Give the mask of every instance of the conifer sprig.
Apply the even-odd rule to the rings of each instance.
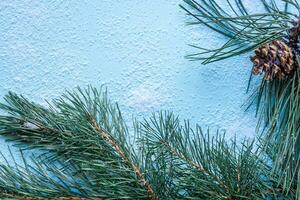
[[[265,75],[260,84],[251,97],[251,105],[256,105],[256,111],[258,119],[258,125],[257,129],[260,134],[260,143],[261,147],[269,157],[272,164],[271,171],[278,181],[281,189],[285,194],[300,194],[299,173],[299,144],[300,130],[299,125],[300,121],[299,70],[299,25],[300,7],[297,0],[269,0],[260,0],[265,10],[258,14],[248,12],[248,10],[241,0],[230,0],[226,1],[230,9],[228,12],[219,6],[215,0],[184,0],[185,4],[181,6],[198,24],[206,25],[213,30],[226,36],[229,40],[224,45],[216,49],[205,49],[195,46],[203,52],[187,56],[194,60],[202,60],[205,64],[238,55],[256,49],[255,56],[251,58],[254,65],[254,74],[259,74],[264,73]],[[273,44],[282,44],[285,48],[277,46]],[[293,197],[300,200],[300,195]],[[289,55],[285,54],[287,51]]]
[[[22,96],[10,92],[5,98],[5,102],[0,104],[0,108],[7,114],[0,116],[0,134],[15,142],[24,152],[35,148],[43,151],[28,158],[21,153],[22,163],[16,162],[12,165],[9,161],[0,164],[0,191],[1,197],[11,199],[102,199],[218,199],[264,199],[269,196],[275,197],[280,194],[290,200],[295,193],[282,194],[277,188],[283,188],[279,179],[268,172],[273,168],[263,160],[264,156],[260,149],[255,147],[254,142],[245,141],[240,146],[236,140],[226,141],[224,135],[220,133],[214,134],[206,133],[197,125],[195,129],[191,128],[188,121],[181,123],[178,117],[168,112],[161,112],[142,122],[134,121],[134,136],[127,126],[117,105],[109,101],[106,91],[89,87],[85,89],[77,88],[76,90],[67,92],[44,107],[38,104],[31,102]],[[18,156],[12,153],[13,158]]]
[[[92,192],[85,191],[78,193],[78,197],[120,198],[147,198],[156,199],[155,195],[149,184],[145,180],[137,162],[135,152],[127,141],[128,130],[120,113],[118,106],[114,105],[107,99],[106,92],[96,90],[95,88],[89,87],[82,91],[79,87],[76,92],[68,92],[60,98],[53,101],[49,108],[45,108],[29,101],[23,97],[10,92],[5,99],[8,104],[1,104],[0,108],[9,113],[10,116],[0,116],[0,133],[15,141],[28,144],[30,148],[42,148],[49,151],[49,153],[45,153],[40,156],[43,162],[51,164],[61,159],[64,160],[65,169],[75,168],[74,174],[81,176],[87,177],[83,184],[89,186]]]
[[[194,60],[202,60],[204,64],[210,63],[248,52],[253,50],[264,44],[277,39],[286,36],[292,25],[292,22],[297,18],[295,14],[288,12],[288,8],[294,7],[299,10],[298,2],[292,1],[284,1],[286,6],[282,10],[275,1],[268,2],[264,0],[261,1],[265,8],[265,12],[251,14],[247,9],[242,0],[226,0],[229,9],[226,10],[219,5],[216,0],[184,0],[184,4],[180,5],[183,10],[194,19],[194,21],[187,23],[191,25],[204,25],[216,32],[219,33],[228,38],[228,41],[220,47],[215,49],[208,49],[198,45],[191,45],[201,52],[188,55],[187,58]]]
[[[152,157],[167,160],[169,166],[176,173],[174,180],[177,184],[178,195],[180,196],[176,198],[198,199],[265,199],[269,197],[276,199],[281,192],[277,189],[282,187],[278,179],[273,177],[270,172],[271,166],[267,164],[270,159],[256,146],[253,140],[244,140],[241,144],[237,144],[236,140],[226,141],[224,133],[210,134],[209,129],[206,134],[198,125],[195,129],[191,128],[188,121],[181,123],[178,117],[171,113],[164,112],[156,114],[151,118],[142,122],[140,131],[143,136],[143,144],[147,144],[147,149]],[[294,193],[284,194],[285,199],[293,199],[295,195]]]

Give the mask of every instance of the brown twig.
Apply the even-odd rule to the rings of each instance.
[[[187,162],[187,163],[203,173],[204,173],[212,177],[219,183],[220,183],[223,188],[229,193],[229,189],[227,185],[222,182],[224,181],[221,180],[215,175],[210,172],[201,165],[187,158],[179,153],[173,148],[172,148],[170,144],[165,141],[161,141],[161,142],[172,154],[172,155],[177,157]]]
[[[89,113],[88,116],[94,129],[100,134],[105,141],[109,143],[120,156],[125,162],[127,164],[133,169],[136,175],[139,179],[141,186],[145,187],[151,199],[152,200],[156,200],[158,199],[157,196],[151,186],[146,180],[140,168],[135,164],[131,162],[124,151],[117,143],[114,139],[108,132],[104,130],[99,126],[98,125],[95,119]]]

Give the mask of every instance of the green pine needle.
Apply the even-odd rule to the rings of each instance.
[[[142,122],[134,121],[134,130],[129,129],[124,120],[117,104],[113,103],[108,99],[106,90],[89,87],[85,89],[78,88],[73,91],[68,91],[59,98],[54,100],[45,107],[35,103],[31,102],[22,96],[11,92],[5,96],[5,102],[0,104],[0,109],[7,114],[0,116],[0,134],[15,142],[21,149],[22,163],[14,162],[13,166],[9,161],[0,165],[0,185],[1,197],[11,199],[61,199],[80,198],[103,199],[241,199],[263,199],[283,195],[288,199],[295,198],[295,192],[282,193],[284,186],[280,176],[275,176],[271,173],[273,166],[269,164],[273,157],[255,145],[255,141],[245,140],[240,144],[235,140],[227,141],[224,133],[215,133],[205,132],[197,125],[195,129],[191,127],[188,121],[180,122],[179,118],[169,112],[160,112]],[[39,154],[29,157],[22,155],[31,149],[43,150]],[[18,156],[11,153],[13,159]]]
[[[288,7],[293,7],[300,11],[298,3],[294,1],[286,1],[286,10],[280,10],[274,0],[271,4],[263,0],[262,3],[265,8],[265,12],[252,14],[247,11],[247,9],[241,0],[228,0],[226,1],[231,11],[226,11],[221,7],[218,4],[215,0],[184,0],[184,4],[180,5],[180,6],[194,21],[187,23],[190,25],[204,25],[216,32],[228,38],[228,41],[220,47],[215,49],[206,49],[196,44],[192,46],[201,52],[188,55],[187,58],[191,60],[201,60],[205,64],[218,61],[249,52],[264,44],[279,38],[283,38],[287,33],[291,27],[291,24],[295,18],[295,14],[288,12]]]

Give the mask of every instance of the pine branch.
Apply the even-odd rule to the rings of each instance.
[[[19,142],[28,144],[31,148],[41,148],[46,149],[51,153],[46,153],[41,156],[44,162],[51,164],[60,159],[66,160],[66,168],[70,168],[74,166],[76,169],[75,176],[88,177],[84,179],[84,184],[89,185],[91,191],[83,191],[88,196],[115,198],[133,198],[146,199],[150,196],[153,200],[156,197],[150,185],[143,177],[143,172],[139,171],[138,165],[136,157],[136,153],[128,143],[128,131],[119,110],[117,106],[113,106],[105,95],[107,94],[90,87],[85,90],[78,89],[73,92],[68,92],[60,98],[56,100],[47,109],[30,102],[23,97],[11,93],[5,97],[7,104],[1,104],[0,108],[10,113],[10,116],[0,116],[0,134],[9,136],[13,140]]]
[[[263,0],[262,3],[265,7],[266,11],[262,13],[250,14],[242,1],[238,0],[232,1],[228,0],[227,3],[230,9],[230,12],[225,11],[215,0],[184,0],[184,4],[179,6],[196,21],[187,24],[194,25],[204,25],[216,32],[221,34],[228,38],[228,40],[224,45],[219,48],[213,49],[206,49],[197,45],[191,45],[201,51],[199,53],[191,54],[186,57],[192,60],[202,60],[204,64],[206,64],[242,54],[253,50],[264,44],[279,38],[284,38],[290,30],[292,21],[296,19],[295,15],[286,11],[278,9],[277,5],[273,0],[271,5]],[[290,1],[286,1],[287,7],[292,6],[299,10],[295,2]]]
[[[224,140],[224,135],[218,135],[212,136],[208,133],[204,134],[199,126],[194,130],[190,128],[188,120],[181,125],[178,118],[171,113],[161,113],[142,123],[142,128],[140,131],[143,136],[143,142],[146,146],[148,153],[153,155],[154,158],[161,158],[169,161],[173,161],[172,168],[176,173],[176,177],[173,181],[177,183],[178,191],[182,191],[179,198],[222,199],[265,199],[268,195],[277,196],[279,191],[274,190],[274,193],[269,190],[275,187],[266,180],[271,180],[268,172],[267,167],[261,159],[261,150],[254,150],[254,142],[243,142],[239,148],[236,141],[228,142]]]
[[[170,144],[166,141],[161,141],[162,145],[164,145],[166,150],[172,154],[173,156],[178,158],[185,162],[192,167],[196,169],[202,173],[206,174],[208,176],[212,177],[216,182],[220,183],[220,185],[227,191],[225,192],[229,192],[229,191],[228,187],[224,184],[222,180],[218,179],[220,178],[216,176],[215,175],[205,168],[200,164],[198,164],[189,158],[188,158],[176,151],[176,149],[172,148]]]
[[[235,199],[264,199],[268,197],[276,198],[281,195],[288,199],[293,199],[298,192],[292,187],[287,193],[286,185],[280,173],[270,173],[274,168],[267,163],[273,160],[272,154],[265,155],[263,150],[254,146],[254,142],[245,141],[239,146],[235,140],[226,142],[224,134],[203,133],[202,129],[197,125],[195,129],[191,128],[187,120],[182,125],[178,118],[171,113],[162,113],[142,122],[135,121],[134,125],[135,135],[134,144],[129,141],[130,134],[117,105],[112,104],[108,99],[105,92],[89,87],[85,90],[78,88],[74,91],[68,92],[45,107],[31,102],[21,96],[11,93],[5,97],[6,103],[0,104],[0,108],[8,114],[0,116],[0,134],[5,136],[14,141],[24,150],[37,149],[45,150],[39,155],[26,158],[22,155],[23,164],[10,165],[8,161],[4,164],[0,164],[0,192],[3,198],[32,199],[129,199]],[[291,170],[289,174],[295,174],[295,170]]]
[[[220,7],[215,0],[185,0],[181,6],[195,22],[190,23],[193,25],[204,25],[228,38],[227,42],[219,48],[213,49],[207,49],[194,45],[200,52],[187,56],[192,60],[203,60],[204,64],[224,59],[251,51],[275,40],[280,40],[282,45],[287,43],[291,57],[287,57],[291,63],[295,64],[296,71],[282,80],[272,80],[272,77],[263,79],[260,85],[253,95],[255,98],[252,103],[256,102],[258,121],[258,125],[257,130],[262,131],[260,142],[261,148],[270,160],[272,164],[270,168],[277,184],[285,194],[292,193],[295,198],[300,198],[295,196],[300,189],[298,176],[300,167],[299,155],[300,116],[298,111],[300,110],[299,92],[299,50],[298,46],[300,5],[297,0],[271,1],[260,0],[265,9],[262,13],[253,14],[248,12],[242,1],[238,0],[232,1],[228,0],[229,12]],[[273,76],[276,70],[270,68],[268,57],[266,57],[266,62],[261,62],[259,67],[254,61],[254,65],[258,71],[264,66],[269,69],[263,69],[264,72],[268,71],[268,75]],[[276,63],[278,72],[278,65],[284,64],[280,66],[285,68],[283,55],[280,53],[280,63]],[[264,59],[263,56],[257,55],[257,58]],[[283,70],[279,75],[285,75]]]
[[[18,199],[38,199],[69,198],[68,196],[75,198],[75,196],[79,198],[82,191],[87,190],[86,185],[82,185],[83,181],[80,177],[73,178],[74,171],[69,169],[62,169],[62,163],[57,162],[54,164],[45,163],[40,160],[34,156],[30,158],[25,158],[21,150],[22,163],[17,163],[15,160],[15,156],[11,153],[12,160],[14,160],[14,165],[11,165],[8,161],[6,157],[2,156],[6,163],[0,165],[0,196],[7,198]]]
[[[134,171],[139,179],[142,186],[145,187],[150,195],[151,199],[153,200],[157,199],[157,197],[154,191],[151,186],[146,180],[140,168],[136,165],[130,161],[126,154],[116,142],[109,134],[98,126],[94,118],[93,118],[89,115],[92,125],[95,129],[115,150],[123,159]]]
[[[284,185],[281,189],[287,193],[292,190],[300,190],[298,182],[299,180],[298,175],[300,167],[299,156],[300,151],[299,147],[300,127],[299,128],[300,117],[299,112],[300,108],[299,93],[300,95],[299,74],[297,70],[293,76],[294,77],[284,80],[274,80],[269,82],[263,79],[258,89],[254,93],[253,103],[255,103],[257,108],[257,113],[259,120],[257,129],[261,131],[261,145],[272,160],[273,168],[273,173],[279,176],[280,184]]]

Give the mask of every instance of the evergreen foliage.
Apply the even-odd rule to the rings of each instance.
[[[235,200],[250,199],[274,199],[300,200],[299,141],[300,104],[299,97],[299,55],[298,42],[300,30],[297,24],[300,6],[296,0],[282,0],[284,6],[280,6],[275,0],[260,0],[265,9],[263,13],[251,14],[241,0],[227,0],[229,11],[220,7],[215,0],[185,0],[181,7],[195,20],[188,24],[195,25],[203,24],[229,39],[224,45],[216,49],[208,49],[194,45],[200,52],[187,56],[193,60],[201,60],[206,64],[249,52],[275,40],[282,41],[289,45],[295,55],[297,64],[295,72],[283,79],[262,79],[259,87],[253,92],[251,104],[256,104],[257,110],[259,134],[257,140],[246,139],[241,142],[225,139],[225,133],[212,133],[208,130],[203,131],[199,125],[192,127],[188,120],[182,121],[173,113],[164,111],[154,114],[151,118],[140,121],[134,119],[130,127],[121,114],[118,104],[111,102],[103,88],[97,89],[91,86],[68,91],[60,97],[49,102],[45,106],[32,102],[21,95],[10,92],[4,97],[4,102],[0,104],[0,111],[5,114],[0,115],[0,134],[16,144],[20,151],[21,162],[17,161],[16,155],[11,152],[12,162],[2,154],[2,158],[5,162],[0,164],[0,199],[7,199],[189,199]],[[30,156],[26,153],[33,149],[41,151]]]
[[[217,0],[184,0],[185,4],[179,6],[186,11],[194,20],[187,23],[191,25],[204,25],[228,38],[228,41],[220,47],[215,49],[207,49],[197,45],[191,45],[201,52],[186,56],[192,60],[202,60],[204,64],[210,63],[248,52],[254,50],[263,44],[268,43],[274,40],[284,38],[288,35],[294,21],[297,19],[296,14],[289,12],[289,8],[293,8],[300,11],[300,7],[297,0],[281,0],[285,2],[285,6],[278,6],[275,0],[260,0],[265,9],[265,12],[257,13],[250,13],[244,4],[242,0],[226,0],[229,10],[219,6]]]
[[[271,169],[272,176],[277,177],[283,194],[294,194],[292,199],[300,199],[300,170],[299,172],[300,152],[300,129],[299,74],[299,45],[300,31],[299,27],[300,13],[300,6],[298,0],[262,0],[260,1],[264,11],[257,13],[250,13],[246,7],[242,0],[227,0],[229,11],[221,8],[215,0],[184,0],[185,3],[181,6],[194,21],[188,24],[195,25],[204,25],[228,38],[228,41],[220,47],[215,49],[207,49],[194,45],[200,52],[187,56],[193,60],[202,60],[204,64],[228,58],[252,51],[262,56],[259,64],[264,64],[263,61],[271,58],[267,57],[263,58],[263,53],[267,56],[270,52],[261,52],[265,45],[271,44],[275,41],[279,41],[288,45],[288,51],[292,51],[295,57],[296,68],[292,74],[278,80],[273,78],[277,70],[284,65],[285,60],[281,53],[276,52],[276,60],[280,61],[271,60],[275,65],[274,72],[270,71],[266,71],[266,75],[252,95],[250,101],[250,106],[255,104],[257,113],[258,121],[259,144],[264,153],[268,155]],[[270,66],[267,62],[263,70],[267,70]],[[254,78],[251,75],[250,80]]]
[[[240,145],[236,140],[226,141],[224,132],[211,134],[209,130],[203,131],[199,125],[192,129],[188,120],[181,122],[178,117],[170,112],[155,113],[151,118],[143,121],[134,121],[133,132],[126,124],[117,105],[109,100],[106,91],[102,89],[98,90],[90,86],[85,89],[78,88],[67,92],[59,98],[54,100],[45,107],[30,101],[20,95],[10,93],[5,96],[5,102],[0,104],[0,108],[7,114],[0,116],[0,134],[15,142],[21,150],[22,163],[16,162],[12,164],[8,161],[0,165],[0,188],[2,197],[10,199],[74,199],[78,198],[101,199],[224,199],[264,199],[268,197],[282,195],[280,191],[280,177],[276,177],[269,172],[272,166],[268,164],[269,159],[252,140],[244,140]],[[42,153],[27,158],[23,152],[30,149],[43,149]],[[294,193],[288,193],[286,199],[293,199]]]

